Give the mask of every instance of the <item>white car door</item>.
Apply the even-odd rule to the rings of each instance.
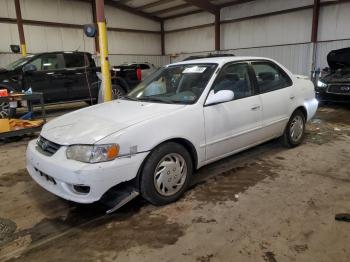
[[[274,63],[269,61],[260,61],[256,62],[252,62],[251,65],[255,73],[258,88],[261,95],[263,112],[262,115],[262,121],[263,127],[262,131],[263,139],[266,140],[282,135],[285,127],[290,117],[290,111],[291,105],[295,97],[293,93],[292,81],[286,73]]]
[[[213,85],[212,89],[215,93],[221,90],[232,90],[234,93],[234,99],[228,102],[206,106],[204,108],[205,127],[206,139],[206,162],[208,163],[236,152],[248,147],[258,142],[261,125],[262,103],[259,95],[255,91],[250,76],[248,63],[233,63],[224,66],[219,76]]]

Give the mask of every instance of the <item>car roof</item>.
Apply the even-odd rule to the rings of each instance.
[[[196,64],[201,63],[205,64],[206,63],[225,64],[229,62],[243,61],[250,60],[264,60],[273,61],[273,60],[268,58],[262,57],[242,56],[232,56],[228,57],[220,57],[204,58],[191,60],[179,62],[171,64],[172,65],[192,64]]]

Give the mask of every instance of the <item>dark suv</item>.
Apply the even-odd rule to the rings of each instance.
[[[328,62],[329,66],[326,73],[317,81],[316,89],[316,93],[317,97],[320,101],[341,102],[350,102],[350,48],[343,48],[345,49],[334,50],[329,53],[327,57]]]
[[[0,88],[5,88],[11,91],[20,92],[25,91],[31,87],[34,92],[44,92],[45,103],[50,103],[81,100],[91,101],[90,100],[96,101],[98,94],[98,84],[99,80],[97,74],[97,69],[94,61],[89,53],[77,52],[53,52],[51,53],[44,53],[33,55],[29,55],[10,64],[3,69],[0,69]]]

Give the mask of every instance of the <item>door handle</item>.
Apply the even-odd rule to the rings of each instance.
[[[251,108],[252,111],[256,111],[260,109],[262,107],[258,106],[255,106]]]
[[[290,99],[290,100],[294,100],[295,98],[295,96],[291,96]]]

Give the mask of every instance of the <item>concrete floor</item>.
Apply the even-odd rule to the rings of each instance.
[[[203,168],[196,173],[193,186],[179,202],[163,207],[155,207],[138,198],[112,215],[104,215],[102,207],[97,204],[84,206],[70,203],[53,196],[34,183],[25,171],[25,149],[29,138],[17,142],[0,145],[0,261],[181,261],[338,261],[350,261],[350,223],[334,221],[335,214],[350,212],[350,107],[322,107],[313,121],[308,125],[307,136],[303,145],[287,151],[276,140]]]

